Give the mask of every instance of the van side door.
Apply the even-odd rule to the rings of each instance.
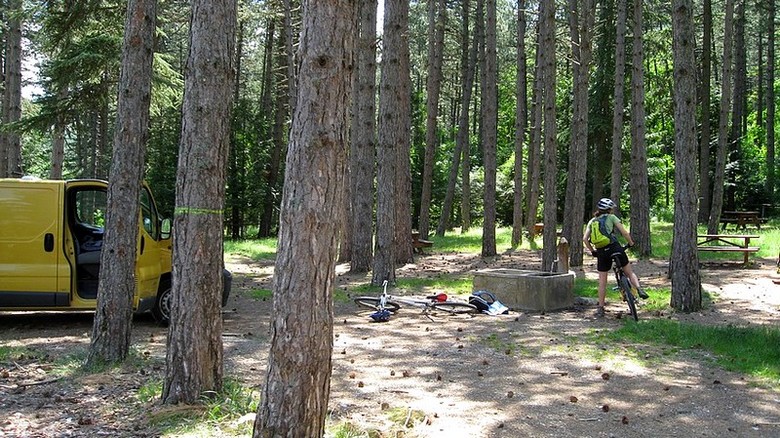
[[[63,182],[29,181],[7,179],[0,181],[0,308],[26,308],[68,306],[70,299],[70,267],[64,255],[63,228]]]

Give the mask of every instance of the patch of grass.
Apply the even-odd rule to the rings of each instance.
[[[137,389],[136,394],[136,398],[143,403],[150,403],[156,400],[160,399],[162,392],[163,382],[160,378],[147,381]]]
[[[388,287],[388,293],[395,295],[427,295],[435,293],[442,292],[452,296],[467,295],[472,292],[472,275],[459,275],[443,274],[435,278],[398,278],[396,284]],[[379,295],[382,290],[382,286],[374,286],[369,283],[350,288],[353,294]]]
[[[247,292],[250,298],[264,301],[270,299],[273,295],[272,290],[268,289],[253,289]]]
[[[273,260],[276,256],[277,238],[268,238],[264,239],[240,240],[224,240],[224,252],[228,254],[233,254],[245,256],[257,261],[262,260]]]
[[[404,407],[396,407],[388,410],[386,414],[389,420],[397,426],[404,428],[412,428],[426,420],[427,415],[422,411]]]
[[[464,233],[461,232],[459,228],[447,232],[444,237],[432,235],[428,238],[434,242],[433,249],[437,252],[460,253],[480,253],[482,248],[482,227],[474,227]],[[511,248],[511,237],[512,231],[511,227],[500,227],[496,229],[496,248],[499,253]],[[527,249],[536,248],[541,240],[537,235],[537,242],[531,242],[525,235],[519,248]]]
[[[327,427],[325,438],[372,438],[382,436],[376,431],[366,430],[348,421]]]
[[[192,405],[165,406],[151,415],[151,421],[160,428],[164,434],[204,436],[217,436],[234,435],[247,436],[251,434],[253,423],[249,422],[238,424],[234,421],[247,414],[256,413],[260,396],[255,390],[246,387],[234,379],[225,379],[221,392],[212,392],[204,393],[201,399],[202,404]],[[162,384],[160,383],[158,394],[157,383],[153,382],[139,389],[137,396],[142,400],[142,397],[157,396],[161,394]]]
[[[33,358],[36,357],[36,353],[32,350],[26,347],[22,347],[0,346],[0,362],[16,361],[20,360]]]
[[[642,310],[651,312],[662,311],[670,311],[671,289],[667,287],[661,288],[644,288],[651,298],[644,300],[640,300]],[[575,296],[585,297],[594,299],[598,297],[598,281],[593,279],[579,278],[575,279],[573,292]],[[612,289],[615,285],[612,274],[607,285],[607,300],[613,302],[622,300],[618,291]],[[702,307],[705,309],[711,305],[714,299],[710,293],[705,291],[702,295]]]
[[[740,327],[731,325],[723,326],[707,326],[662,319],[643,320],[636,324],[627,324],[617,330],[608,332],[604,334],[608,339],[662,345],[683,350],[700,350],[712,353],[715,357],[715,362],[726,370],[740,372],[775,386],[780,386],[780,351],[777,347],[780,343],[780,329],[775,327],[761,326]]]
[[[517,345],[513,342],[502,339],[495,333],[492,333],[482,339],[481,342],[482,343],[490,348],[495,351],[509,355],[516,351]]]

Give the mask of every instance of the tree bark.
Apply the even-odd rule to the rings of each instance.
[[[700,124],[699,157],[699,186],[700,200],[697,220],[701,223],[707,223],[710,213],[712,194],[710,171],[711,130],[710,125],[711,90],[712,46],[712,9],[711,0],[703,0],[703,31],[701,67],[699,81]]]
[[[517,40],[516,59],[517,77],[515,86],[516,102],[514,149],[514,172],[513,181],[514,185],[513,200],[513,221],[511,245],[513,249],[517,248],[522,242],[523,229],[524,225],[523,210],[523,158],[526,136],[528,113],[528,107],[527,96],[528,92],[526,47],[525,43],[526,27],[525,0],[518,0],[517,23]]]
[[[135,277],[136,246],[139,229],[139,199],[145,161],[146,145],[149,135],[149,117],[151,97],[152,68],[156,19],[156,0],[130,0],[127,6],[114,145],[107,197],[107,207],[105,231],[101,253],[98,293],[87,366],[125,361],[129,350],[131,338],[133,299],[136,284]]]
[[[442,77],[442,72],[444,41],[444,31],[446,23],[446,5],[444,0],[428,0],[428,30],[429,34],[428,47],[428,75],[426,85],[427,92],[426,109],[426,134],[419,221],[420,238],[428,239],[430,227],[430,213],[433,179],[436,151],[438,147],[438,125],[439,101]]]
[[[389,91],[392,108],[388,107],[385,116],[396,121],[382,126],[380,113],[380,137],[386,137],[391,125],[395,128],[395,132],[387,139],[395,142],[395,167],[396,190],[393,201],[395,206],[395,224],[393,242],[395,249],[395,263],[402,264],[413,262],[413,250],[411,240],[412,225],[411,198],[412,189],[410,156],[411,146],[411,91],[409,37],[409,3],[400,1],[391,8],[393,13],[388,21],[388,4],[385,4],[385,16],[382,88],[381,95]],[[395,78],[394,83],[386,83],[384,74],[385,62],[389,62],[390,77]],[[380,105],[382,105],[382,99],[380,95]],[[389,23],[392,29],[388,28]]]
[[[542,30],[540,42],[543,89],[544,121],[544,198],[543,221],[544,225],[543,240],[542,271],[553,271],[555,261],[557,257],[557,161],[557,139],[556,102],[555,26],[555,0],[541,0],[540,5],[540,21]]]
[[[481,256],[486,257],[496,256],[496,212],[497,130],[498,93],[497,88],[498,75],[497,56],[497,45],[496,0],[486,0],[485,51],[485,74],[484,93],[482,97],[483,106],[482,117],[482,129],[484,137],[483,147],[484,183],[483,204],[484,212]]]
[[[738,173],[743,173],[746,169],[742,164],[742,141],[747,134],[748,121],[747,117],[748,105],[747,53],[745,37],[745,29],[746,21],[744,1],[740,1],[736,4],[734,28],[734,93],[731,124],[728,146],[729,152],[728,162],[739,163]],[[737,209],[735,193],[739,178],[737,172],[731,170],[726,173],[727,182],[724,203],[724,209],[731,210]]]
[[[708,234],[717,234],[719,228],[724,196],[725,174],[728,149],[729,123],[732,95],[733,47],[733,19],[734,5],[733,0],[726,0],[725,7],[724,31],[723,38],[723,51],[720,106],[719,114],[717,156],[714,172],[712,201],[708,224]]]
[[[675,200],[672,251],[670,266],[672,287],[671,306],[679,311],[690,312],[701,310],[701,284],[697,246],[696,193],[696,164],[694,159],[696,150],[695,97],[694,93],[696,81],[695,76],[693,22],[693,5],[691,0],[674,0],[672,5],[673,33],[675,120]]]
[[[176,186],[176,206],[174,216],[172,308],[162,398],[164,404],[197,403],[205,391],[221,391],[223,375],[223,356],[221,307],[223,255],[223,212],[232,105],[234,44],[236,21],[236,2],[229,0],[194,0],[191,6],[189,55],[185,72],[185,86],[182,113],[182,128]]]
[[[436,236],[444,236],[449,227],[453,208],[452,208],[458,173],[460,169],[462,155],[469,153],[470,146],[469,133],[469,125],[470,109],[477,55],[477,44],[474,40],[469,47],[470,35],[469,28],[470,0],[463,0],[462,11],[461,74],[462,91],[461,89],[460,111],[458,118],[458,130],[456,136],[456,144],[449,173],[447,189],[442,209],[442,214],[436,232]]]
[[[291,58],[284,49],[288,44],[286,40],[288,33],[283,30],[279,35],[280,41],[278,50],[276,54],[276,63],[279,72],[275,81],[274,100],[274,119],[272,131],[272,139],[271,156],[267,168],[267,173],[265,179],[265,192],[263,200],[263,211],[257,237],[270,237],[274,235],[273,225],[278,202],[278,186],[284,153],[286,146],[287,120],[291,110],[290,99],[292,77],[289,77],[288,63],[291,62]],[[288,15],[292,12],[286,10],[284,15]]]
[[[472,221],[471,218],[471,181],[470,177],[471,167],[471,145],[469,141],[465,146],[463,153],[461,175],[461,232],[464,233],[470,229]],[[484,58],[483,52],[485,28],[484,23],[485,15],[484,11],[485,7],[485,0],[477,0],[475,17],[474,50],[476,51],[475,62],[475,71],[474,76],[476,81],[477,68],[481,72],[483,72]],[[477,103],[479,100],[479,96],[474,95],[474,119],[471,126],[473,131],[477,129],[477,116],[481,114],[481,105]],[[480,83],[484,83],[483,79]]]
[[[622,154],[624,134],[625,84],[625,59],[626,53],[625,40],[627,28],[627,0],[616,0],[617,6],[616,29],[615,58],[613,115],[612,124],[612,145],[611,174],[610,197],[617,206],[614,214],[620,214],[621,210],[622,182],[622,175],[623,161]],[[594,192],[594,198],[598,199],[598,194]]]
[[[775,85],[775,32],[776,6],[775,1],[769,1],[768,18],[769,27],[767,33],[767,52],[766,73],[767,77],[766,98],[766,168],[767,170],[766,175],[765,190],[767,199],[773,200],[775,191],[775,125],[775,116],[776,108],[774,87]]]
[[[644,34],[643,23],[643,0],[633,0],[633,38],[631,92],[632,103],[631,132],[632,141],[631,154],[631,180],[630,184],[631,202],[630,216],[631,220],[630,232],[635,244],[635,250],[641,258],[651,255],[649,181],[647,161],[645,102],[644,80],[645,76],[643,60],[644,56],[643,43],[642,39]]]
[[[4,87],[3,94],[2,117],[3,126],[21,120],[21,84],[22,74],[21,70],[22,56],[22,23],[21,19],[22,7],[22,0],[9,0],[7,7],[7,27],[5,31]],[[17,178],[23,176],[21,142],[20,136],[17,132],[4,130],[0,135],[0,157],[5,160],[0,162],[0,177],[12,177]]]
[[[323,436],[330,388],[332,342],[333,334],[332,291],[335,285],[335,270],[345,180],[346,152],[354,50],[355,4],[344,0],[312,1],[303,2],[303,22],[298,57],[300,64],[296,109],[291,130],[290,152],[287,161],[274,285],[274,311],[268,369],[262,400],[255,424],[254,437]]]
[[[373,260],[373,232],[374,180],[376,161],[376,43],[377,0],[362,0],[360,4],[360,28],[358,48],[357,88],[354,100],[357,107],[353,129],[354,136],[351,141],[350,166],[352,210],[352,229],[350,234],[352,242],[351,272],[361,273],[370,271]]]
[[[401,200],[396,199],[408,197],[405,175],[409,170],[408,158],[410,142],[410,119],[409,115],[410,95],[408,36],[408,2],[400,0],[392,0],[385,3],[383,53],[380,87],[377,153],[377,211],[376,242],[372,284],[379,285],[386,280],[393,284],[395,280],[395,263],[399,260],[408,260],[411,256],[411,227],[409,226],[403,242],[399,241],[399,230],[404,228],[401,215],[409,215],[409,209],[400,207]],[[405,167],[402,162],[405,155]]]
[[[542,56],[539,44],[541,40],[542,29],[541,22],[537,21],[536,39],[535,68],[532,94],[531,125],[531,139],[528,154],[528,169],[526,191],[527,208],[526,225],[527,233],[532,242],[535,236],[535,225],[537,218],[540,187],[541,149],[542,118],[543,80],[543,73],[541,63]]]
[[[571,266],[581,266],[583,261],[582,224],[584,218],[586,173],[588,157],[588,133],[589,107],[588,100],[589,82],[592,53],[592,39],[591,32],[595,18],[595,7],[592,0],[582,0],[582,9],[578,7],[579,0],[569,0],[568,12],[572,55],[574,61],[573,70],[573,113],[571,129],[571,141],[564,213],[563,233],[570,243],[569,259],[567,263]]]

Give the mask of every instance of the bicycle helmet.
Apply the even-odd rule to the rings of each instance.
[[[370,315],[370,316],[374,322],[385,322],[389,321],[391,313],[390,311],[386,309],[382,309],[375,312]]]
[[[598,203],[597,206],[598,210],[602,211],[606,211],[616,207],[615,203],[609,198],[601,198]]]

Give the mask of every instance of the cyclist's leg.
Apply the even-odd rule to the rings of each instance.
[[[612,266],[612,262],[611,255],[606,251],[598,251],[597,256],[597,270],[599,275],[598,292],[598,306],[603,308],[605,306],[606,294],[606,290],[609,272]]]
[[[648,298],[647,294],[644,291],[641,287],[638,277],[634,271],[630,262],[626,256],[626,261],[627,263],[623,266],[623,270],[630,282],[633,287],[636,288],[637,293],[643,298]]]

